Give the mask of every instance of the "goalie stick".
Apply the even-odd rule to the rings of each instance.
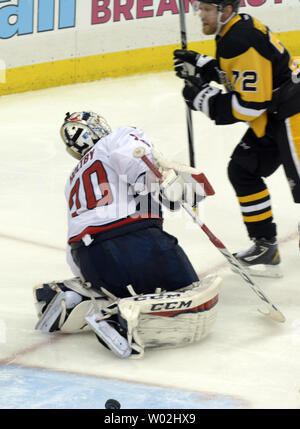
[[[188,135],[189,153],[190,163],[191,167],[195,167],[194,144],[193,128],[192,119],[192,113],[190,108],[186,105],[186,118]],[[186,34],[185,13],[184,0],[178,0],[179,2],[180,29],[181,39],[181,43],[182,49],[187,49],[187,38]]]
[[[259,312],[277,322],[285,322],[285,317],[282,313],[272,302],[248,274],[244,268],[240,263],[228,250],[225,246],[210,230],[201,220],[197,215],[191,206],[189,206],[186,202],[182,201],[180,203],[182,207],[193,219],[197,223],[217,249],[220,251],[230,264],[235,268],[235,272],[237,272],[253,291],[257,295],[259,299],[263,301],[266,309],[266,312],[261,309],[258,309]],[[145,154],[145,149],[141,147],[136,149],[133,153],[134,156],[143,160],[143,161],[155,175],[159,179],[163,180],[163,176],[156,166],[151,161]],[[204,183],[208,181],[203,173]]]

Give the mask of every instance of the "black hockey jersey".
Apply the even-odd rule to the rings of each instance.
[[[292,74],[296,72],[297,67],[287,50],[272,32],[258,20],[246,14],[236,14],[216,38],[217,49],[216,54],[216,65],[219,77],[218,82],[224,84],[228,92],[227,94],[220,94],[214,101],[212,108],[212,117],[218,125],[228,124],[240,121],[248,122],[258,138],[264,136],[268,118],[268,112],[277,110],[281,98],[280,89],[288,84],[292,97],[292,106],[288,99],[285,107],[281,108],[281,116],[285,116],[282,110],[286,109],[286,116],[300,111],[300,98],[299,85],[293,85],[291,78]],[[276,106],[274,106],[275,99],[274,94],[276,94]],[[294,95],[296,91],[298,96]]]

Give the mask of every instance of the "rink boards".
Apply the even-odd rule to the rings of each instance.
[[[87,4],[86,0],[21,0],[15,1],[0,1],[0,94],[5,94],[68,84],[154,71],[171,70],[173,50],[180,47],[180,36],[178,6],[177,1],[151,0],[145,2],[141,0],[122,2],[104,2],[92,1]],[[266,23],[280,38],[294,56],[300,55],[300,34],[298,20],[300,4],[294,0],[250,0],[241,2],[240,12],[251,14]],[[190,1],[186,0],[186,20],[188,47],[204,54],[214,55],[214,39],[202,36],[200,19],[194,15]]]

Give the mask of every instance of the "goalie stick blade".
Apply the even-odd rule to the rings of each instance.
[[[265,316],[273,320],[274,321],[281,323],[284,323],[286,320],[285,316],[277,309],[273,307],[270,307],[267,312],[265,312],[260,309],[258,309],[259,312]]]
[[[281,323],[285,322],[286,318],[281,312],[271,301],[262,290],[254,281],[250,276],[247,271],[239,261],[225,248],[223,249],[219,249],[226,258],[231,265],[232,270],[241,276],[244,280],[257,296],[261,300],[263,301],[266,308],[266,312],[260,309],[257,310],[262,314],[277,322],[281,322]]]

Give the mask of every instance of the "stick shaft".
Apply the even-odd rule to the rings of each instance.
[[[273,309],[278,310],[274,305],[266,296],[261,290],[247,273],[236,258],[231,254],[225,246],[210,230],[200,219],[196,214],[192,208],[186,203],[182,203],[181,205],[201,228],[205,233],[213,244],[219,250],[232,266],[234,266],[238,273],[242,277],[244,281],[246,281],[251,288],[258,296],[261,299],[266,303],[270,305]]]
[[[163,179],[163,176],[157,168],[149,159],[146,155],[141,156],[141,158],[143,161],[155,175],[157,178],[162,179]]]
[[[195,167],[194,143],[193,127],[192,120],[192,114],[191,110],[187,105],[186,108],[186,118],[188,137],[189,150],[189,154],[190,166]],[[179,7],[180,25],[181,43],[182,49],[187,49],[187,36],[186,32],[185,13],[185,4],[184,0],[179,0]]]
[[[197,215],[191,206],[189,206],[186,202],[182,201],[180,203],[182,207],[193,219],[200,227],[214,245],[223,255],[227,260],[235,269],[235,270],[242,278],[248,285],[258,297],[268,308],[268,313],[261,312],[274,320],[281,322],[285,322],[285,317],[275,305],[271,301],[264,293],[260,288],[252,279],[248,274],[244,268],[240,263],[228,250],[225,246],[210,230],[201,220]],[[162,179],[163,177],[159,171],[146,155],[140,156],[140,157],[154,174],[155,174],[157,178]]]
[[[184,0],[179,0],[179,10],[180,24],[181,42],[182,49],[186,49],[187,47],[186,25],[185,20],[185,4]]]

